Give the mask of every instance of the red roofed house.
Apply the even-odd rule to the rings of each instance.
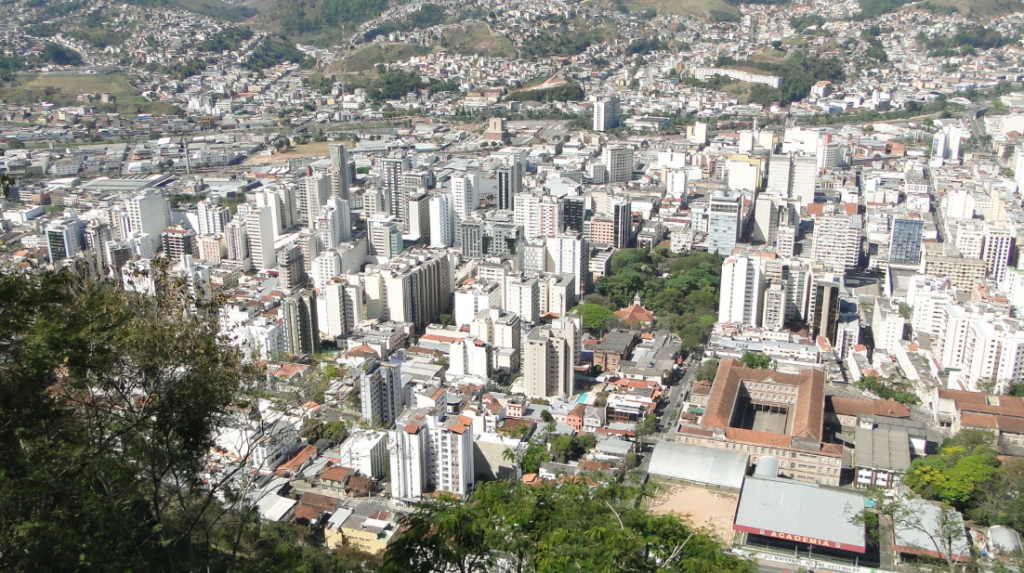
[[[642,306],[639,294],[637,294],[634,299],[633,304],[627,307],[614,312],[615,316],[631,327],[640,327],[653,325],[655,320],[655,316],[653,312],[646,309]]]

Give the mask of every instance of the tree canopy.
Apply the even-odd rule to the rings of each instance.
[[[721,544],[713,534],[673,515],[655,515],[642,503],[645,493],[640,487],[615,484],[593,487],[568,480],[556,486],[532,486],[513,481],[486,482],[480,485],[466,503],[445,497],[425,503],[405,521],[408,530],[386,553],[381,571],[387,573],[440,573],[456,570],[462,573],[473,573],[492,570],[499,558],[507,560],[510,572],[577,573],[581,571],[596,573],[711,571],[718,573],[745,573],[755,571],[756,565],[724,551]]]
[[[595,285],[595,291],[610,310],[627,307],[638,293],[645,307],[656,314],[659,328],[670,330],[680,336],[684,350],[690,350],[705,341],[716,319],[722,260],[718,255],[697,252],[686,255],[675,255],[662,247],[650,251],[642,249],[621,249],[612,257],[610,274],[599,278]]]

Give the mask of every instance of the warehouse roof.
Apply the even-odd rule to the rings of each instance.
[[[740,531],[860,553],[866,550],[864,526],[854,523],[854,517],[864,509],[864,498],[858,494],[782,479],[749,477],[744,484],[733,528]]]
[[[648,472],[653,475],[692,482],[739,489],[742,487],[748,464],[749,455],[741,453],[673,442],[659,442],[655,445]]]

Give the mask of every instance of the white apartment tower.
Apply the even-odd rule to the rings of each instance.
[[[473,448],[473,430],[458,416],[446,416],[444,411],[433,408],[406,409],[396,421],[395,428],[389,432],[390,465],[392,476],[392,497],[400,502],[411,503],[419,500],[428,489],[449,493],[464,498],[469,494],[475,479]]]
[[[452,202],[452,195],[448,193],[438,193],[432,195],[429,200],[430,246],[436,248],[447,248],[455,245],[454,218],[454,210]]]
[[[271,207],[260,207],[250,211],[246,218],[246,234],[248,238],[250,256],[254,267],[261,270],[275,268],[277,264],[275,248],[276,232],[273,215]]]
[[[594,131],[604,132],[619,126],[620,110],[619,99],[615,96],[610,96],[596,101],[594,105],[593,126]]]
[[[761,268],[760,256],[740,254],[730,256],[723,262],[718,322],[754,326],[760,326],[762,315],[762,296],[765,278]]]

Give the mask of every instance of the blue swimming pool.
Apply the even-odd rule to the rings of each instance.
[[[584,403],[586,402],[588,398],[588,394],[586,393],[582,393],[577,397],[576,402],[579,403]]]

